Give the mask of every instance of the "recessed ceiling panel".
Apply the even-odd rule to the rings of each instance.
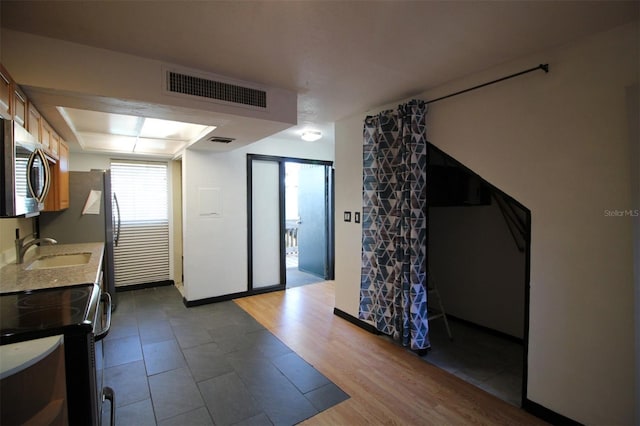
[[[132,152],[135,146],[137,138],[130,136],[111,135],[103,133],[77,133],[78,138],[83,148],[84,149],[90,151],[104,151],[119,152],[123,153]]]
[[[58,111],[63,115],[69,126],[74,132],[83,150],[107,152],[133,153],[164,156],[174,156],[190,144],[206,136],[217,127],[198,124],[95,111],[64,107],[58,107]]]
[[[184,148],[184,142],[164,139],[142,138],[138,138],[133,152],[139,154],[148,154],[163,155],[170,154],[172,155],[177,153]]]
[[[183,141],[192,141],[202,136],[201,135],[209,126],[173,121],[150,118],[146,118],[140,133],[140,137],[167,139]]]
[[[142,125],[142,118],[134,116],[93,111],[70,108],[62,108],[66,116],[73,126],[72,127],[77,132],[102,133],[129,136],[137,136]]]

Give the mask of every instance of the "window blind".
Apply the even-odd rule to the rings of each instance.
[[[121,224],[118,246],[114,248],[115,275],[116,286],[124,286],[170,280],[169,259],[168,187],[167,163],[126,161],[122,160],[112,160],[111,165],[112,190],[117,198],[120,212]]]

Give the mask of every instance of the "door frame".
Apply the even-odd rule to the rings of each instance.
[[[334,177],[335,171],[332,161],[306,159],[291,157],[274,156],[261,154],[247,154],[247,223],[248,271],[247,294],[256,294],[286,289],[286,278],[285,233],[286,224],[285,211],[285,163],[294,163],[326,166],[325,180],[327,211],[325,222],[327,251],[326,255],[327,263],[326,268],[329,281],[335,278],[335,226],[334,215],[335,209],[334,202],[335,198]],[[253,193],[253,180],[252,165],[254,160],[278,162],[279,168],[279,194],[278,201],[279,211],[280,283],[255,289],[253,287],[253,207],[252,203]]]

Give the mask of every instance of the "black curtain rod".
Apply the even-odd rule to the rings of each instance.
[[[480,88],[503,81],[509,79],[528,73],[539,70],[544,70],[547,74],[549,71],[549,64],[541,64],[537,66],[517,73],[516,73],[482,84],[450,94],[431,100],[425,101],[426,104],[430,104],[441,100],[455,96]]]

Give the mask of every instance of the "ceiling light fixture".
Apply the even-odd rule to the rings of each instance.
[[[315,141],[321,138],[323,134],[319,131],[312,131],[308,130],[310,131],[304,131],[301,136],[302,139],[306,141]]]

